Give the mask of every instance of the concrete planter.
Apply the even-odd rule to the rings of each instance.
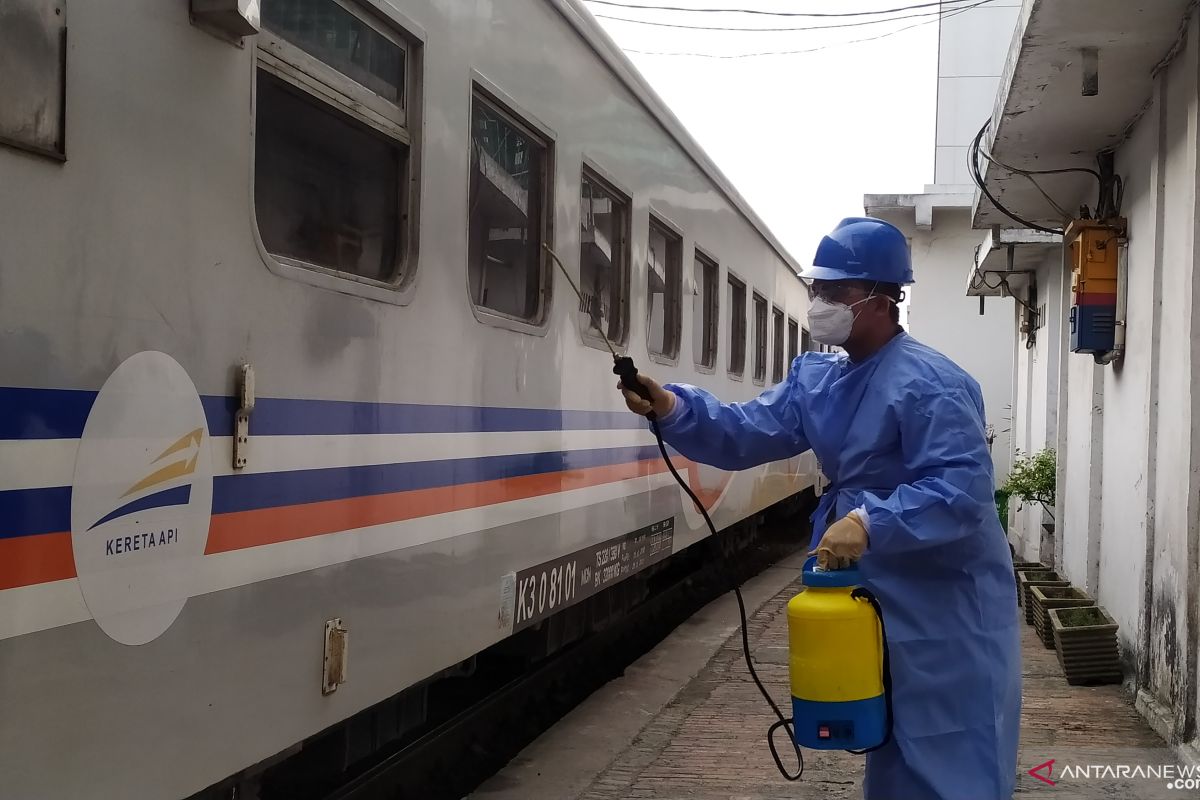
[[[1046,586],[1069,587],[1069,582],[1056,572],[1051,570],[1044,571],[1029,571],[1021,573],[1018,580],[1018,588],[1025,611],[1026,623],[1033,626],[1034,617],[1029,590],[1034,586]]]
[[[1122,675],[1116,633],[1119,625],[1099,606],[1049,609],[1049,614],[1057,656],[1069,684],[1074,685],[1121,683]]]
[[[1022,594],[1020,590],[1020,576],[1022,572],[1033,571],[1041,572],[1049,570],[1049,567],[1039,562],[1014,561],[1014,579],[1017,583],[1018,587],[1018,591],[1017,598],[1019,607],[1023,605],[1023,601]]]
[[[1034,628],[1046,648],[1051,650],[1055,647],[1052,627],[1048,611],[1055,608],[1087,607],[1095,605],[1095,600],[1081,590],[1074,587],[1060,587],[1036,585],[1030,589],[1030,595]]]

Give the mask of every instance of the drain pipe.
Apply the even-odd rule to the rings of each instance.
[[[1120,248],[1118,255],[1116,304],[1114,316],[1114,329],[1113,348],[1102,355],[1096,357],[1096,362],[1101,365],[1108,365],[1121,361],[1125,351],[1127,320],[1127,304],[1128,274],[1127,257],[1125,248]]]

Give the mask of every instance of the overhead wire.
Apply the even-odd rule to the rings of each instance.
[[[913,29],[938,22],[962,14],[991,2],[993,0],[977,0],[969,5],[956,8],[937,17],[908,25],[882,34],[802,49],[763,51],[745,53],[723,54],[683,51],[650,51],[628,48],[622,48],[625,53],[654,56],[707,58],[722,60],[804,54],[818,52],[844,46],[869,42],[888,38]]]
[[[643,19],[605,14],[594,14],[596,18],[657,27],[690,30],[732,32],[766,33],[807,32],[876,25],[924,17],[940,17],[949,12],[940,8],[934,11],[926,11],[883,18],[819,25],[780,27],[713,25],[702,25]],[[981,5],[992,0],[982,0]]]
[[[609,0],[585,0],[585,2],[601,5],[633,9],[690,12],[695,13],[736,13],[777,17],[828,18],[844,18],[862,16],[880,15],[932,7],[951,6],[955,4],[971,2],[971,0],[944,0],[886,9],[845,12],[792,12],[737,8],[704,8],[634,4]]]
[[[1025,227],[1031,229],[1060,235],[1064,233],[1064,228],[1053,228],[1037,224],[1016,214],[1005,207],[989,190],[980,169],[980,153],[982,137],[991,125],[990,117],[979,130],[968,148],[967,156],[969,173],[973,181],[983,194],[993,205],[999,211]]]

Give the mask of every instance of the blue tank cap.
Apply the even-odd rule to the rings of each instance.
[[[844,569],[826,571],[817,569],[815,556],[809,556],[804,565],[802,575],[802,582],[806,587],[839,588],[855,587],[861,585],[860,574],[855,565]]]

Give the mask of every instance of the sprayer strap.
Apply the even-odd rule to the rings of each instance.
[[[894,722],[892,700],[892,680],[890,658],[890,653],[883,613],[876,597],[871,591],[863,587],[857,587],[851,594],[852,598],[864,600],[870,603],[878,619],[882,644],[882,682],[884,694],[885,710],[885,734],[883,740],[878,744],[872,747],[859,750],[847,750],[850,754],[860,755],[870,753],[880,749],[887,745],[892,739]]]

